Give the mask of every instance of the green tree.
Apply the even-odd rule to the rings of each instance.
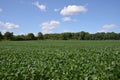
[[[43,34],[40,32],[39,32],[37,36],[38,41],[39,40],[43,40],[44,38]]]
[[[91,35],[87,32],[85,32],[85,38],[83,39],[88,40],[90,40],[91,39]]]
[[[27,35],[27,39],[30,40],[35,40],[35,37],[33,33],[28,33]]]
[[[0,40],[4,39],[3,38],[3,36],[1,32],[0,33]]]
[[[85,40],[85,33],[87,32],[82,31],[80,32],[79,33],[79,40]]]
[[[26,36],[22,35],[14,35],[13,38],[14,41],[20,41],[27,40]]]
[[[73,33],[72,35],[72,39],[77,40],[78,40],[79,36],[79,33]]]
[[[120,40],[120,33],[118,33],[118,40]]]
[[[4,35],[4,39],[8,40],[12,40],[13,38],[13,32],[6,32]]]
[[[72,33],[68,32],[64,33],[61,34],[63,40],[68,40],[72,39],[73,36]]]

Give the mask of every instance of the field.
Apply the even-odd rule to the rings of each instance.
[[[70,40],[66,41],[60,40],[56,41],[52,40],[45,40],[43,41],[1,41],[0,44],[0,79],[3,80],[120,80],[120,41],[116,40],[94,41],[80,41]]]

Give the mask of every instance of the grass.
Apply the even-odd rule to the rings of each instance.
[[[95,41],[86,41],[70,40],[66,41],[62,40],[45,40],[43,41],[4,41],[0,42],[0,79],[7,80],[119,80],[120,78],[120,42],[119,40],[115,40]]]

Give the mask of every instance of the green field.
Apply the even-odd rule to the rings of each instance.
[[[70,40],[66,41],[58,40],[44,40],[42,41],[1,41],[0,44],[0,79],[3,80],[120,80],[120,41],[116,40],[100,41],[80,41]]]

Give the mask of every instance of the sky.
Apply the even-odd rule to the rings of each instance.
[[[0,32],[4,33],[3,34],[8,31],[11,32],[12,32],[17,35],[32,33],[36,34],[35,35],[39,32],[42,32],[43,34],[50,33],[54,33],[73,32],[78,32],[83,31],[91,33],[102,32],[113,32],[120,33],[120,0],[0,0]]]

